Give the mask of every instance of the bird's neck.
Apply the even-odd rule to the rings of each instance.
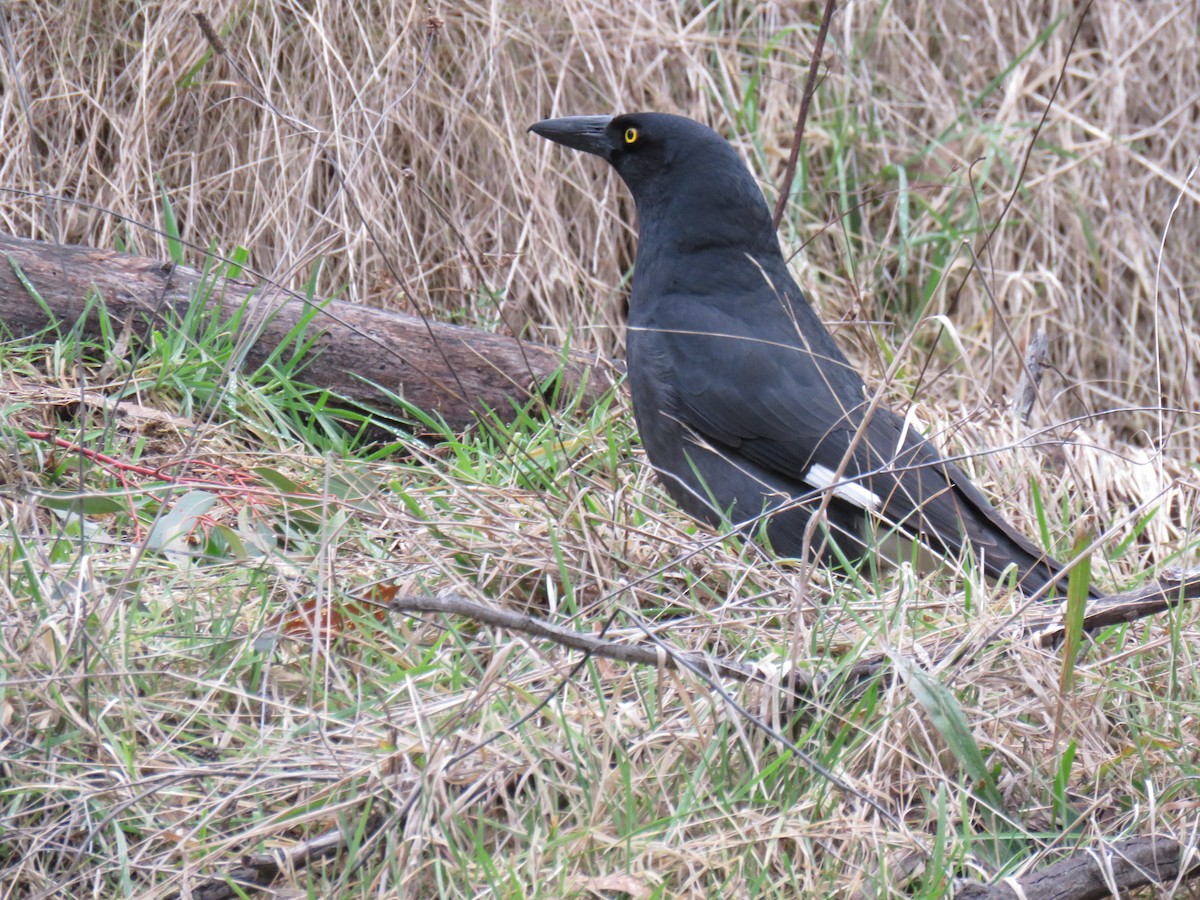
[[[684,293],[698,296],[723,295],[731,299],[761,289],[765,280],[780,289],[788,282],[787,268],[765,205],[758,209],[718,203],[713,196],[677,194],[661,200],[663,204],[647,210],[639,203],[639,238],[635,272],[635,279],[640,286],[664,293]]]
[[[667,160],[672,170],[667,177],[640,180],[633,192],[638,211],[639,229],[639,268],[660,258],[671,259],[675,265],[686,265],[689,257],[704,258],[699,278],[717,266],[785,268],[777,237],[763,194],[749,172],[727,145],[721,144],[716,160],[702,155]]]

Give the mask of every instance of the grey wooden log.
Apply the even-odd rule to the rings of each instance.
[[[1195,855],[1178,842],[1166,837],[1147,836],[1084,849],[1071,856],[1026,875],[991,884],[964,881],[957,884],[953,894],[955,900],[1096,900],[1123,895],[1128,891],[1151,885],[1173,886],[1177,881],[1194,879],[1200,870]]]
[[[393,406],[386,392],[392,390],[419,409],[438,414],[455,430],[470,425],[485,407],[506,416],[514,403],[524,404],[560,371],[560,396],[568,397],[583,385],[587,397],[596,398],[611,381],[592,357],[505,336],[334,300],[324,301],[308,329],[317,335],[302,377],[307,383],[331,390],[360,406]],[[33,334],[52,324],[68,330],[83,316],[91,294],[101,298],[118,329],[128,320],[139,337],[185,315],[193,302],[218,305],[223,322],[241,314],[238,337],[245,341],[244,365],[252,371],[266,361],[310,311],[303,299],[278,287],[217,278],[204,285],[200,271],[158,260],[107,250],[29,240],[0,234],[0,319],[15,337]],[[93,314],[83,324],[83,335],[94,338],[99,332],[99,317]]]

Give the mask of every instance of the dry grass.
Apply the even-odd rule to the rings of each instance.
[[[384,580],[410,592],[452,589],[593,630],[615,611],[617,633],[637,638],[636,618],[677,647],[832,670],[884,648],[905,654],[935,637],[978,641],[1011,615],[1016,599],[962,575],[920,581],[907,570],[858,581],[802,572],[680,518],[642,465],[623,398],[544,430],[527,424],[508,441],[408,442],[389,458],[349,459],[273,427],[268,398],[235,393],[194,446],[187,390],[131,358],[138,403],[184,415],[180,436],[156,432],[65,404],[81,387],[70,350],[55,341],[22,355],[6,347],[0,609],[0,896],[162,896],[251,852],[362,819],[364,797],[391,813],[421,789],[413,811],[385,828],[383,844],[292,877],[293,886],[323,896],[764,896],[941,895],[954,874],[992,877],[1007,858],[1038,861],[1074,845],[1130,833],[1194,834],[1198,633],[1194,613],[1107,632],[1084,654],[1074,689],[1060,693],[1061,659],[1003,643],[933,673],[955,700],[1002,794],[1007,820],[984,809],[958,749],[902,681],[850,700],[833,689],[795,717],[772,691],[737,686],[735,697],[903,823],[890,823],[801,764],[694,678],[592,661],[526,722],[578,659],[549,645],[455,621],[361,619],[330,645],[292,633],[275,617],[309,600],[338,607]],[[255,268],[300,286],[323,258],[317,292],[619,353],[623,282],[635,248],[631,203],[613,174],[524,132],[544,115],[654,108],[692,114],[731,136],[773,196],[786,154],[820,4],[478,3],[438,5],[435,41],[425,5],[310,2],[205,7],[252,86],[210,49],[181,4],[10,3],[0,106],[0,227],[17,234],[166,254],[161,196],[167,194],[186,239],[246,249]],[[847,2],[835,18],[783,241],[821,312],[875,384],[912,328],[918,333],[893,386],[996,494],[1004,512],[1063,552],[1081,518],[1110,531],[1095,562],[1102,583],[1122,587],[1151,567],[1194,554],[1200,395],[1199,242],[1200,52],[1190,5],[1098,2],[1068,60],[1074,3]],[[162,492],[151,482],[91,469],[82,487],[126,500],[137,510],[71,518],[43,502],[47,488],[79,486],[73,461],[20,434],[51,428],[121,459],[190,458],[279,473],[271,487],[223,493],[208,522],[262,545],[216,564],[143,548]],[[1023,345],[1035,327],[1050,332],[1052,366],[1031,426],[1008,415]],[[1063,67],[1066,73],[1006,217],[972,273],[967,268],[1017,185],[1029,141]],[[326,499],[314,510],[281,486],[284,474]],[[20,192],[40,189],[82,202],[48,204]],[[476,742],[499,735],[484,751],[455,759]]]

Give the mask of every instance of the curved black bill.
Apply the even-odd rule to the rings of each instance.
[[[612,116],[575,116],[542,120],[531,126],[529,130],[543,137],[573,149],[595,154],[608,160],[612,148],[606,132],[607,127],[612,120]]]

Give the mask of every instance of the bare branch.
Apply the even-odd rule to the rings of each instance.
[[[835,0],[827,0],[813,48],[808,72],[799,110],[790,153],[773,214],[773,225],[778,229],[793,182],[812,96],[816,88],[816,78],[829,26],[835,8]]]
[[[633,643],[587,635],[526,614],[475,602],[455,593],[437,597],[407,596],[394,599],[387,605],[395,612],[422,612],[461,616],[491,626],[539,638],[596,656],[628,663],[675,669],[691,669],[741,682],[775,683],[780,680],[767,667],[707,654],[669,650],[643,642]],[[1144,618],[1200,598],[1200,569],[1172,570],[1163,573],[1155,584],[1088,602],[1083,627],[1087,631]],[[1061,639],[1065,626],[1065,603],[1052,608],[1039,604],[1037,614],[1023,621],[1022,632],[1035,646],[1053,646]],[[880,654],[857,662],[846,677],[851,685],[890,671],[890,657]],[[783,688],[801,696],[811,694],[827,681],[824,676],[795,672],[782,680]],[[942,643],[916,656],[941,661],[962,652],[961,643]],[[1001,630],[988,643],[1001,639]]]

